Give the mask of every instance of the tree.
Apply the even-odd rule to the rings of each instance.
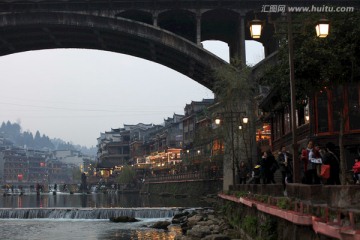
[[[253,91],[250,81],[250,68],[246,66],[238,59],[232,59],[231,64],[223,66],[217,69],[214,74],[215,79],[214,88],[214,92],[218,102],[218,111],[224,115],[223,127],[219,128],[221,133],[218,135],[223,137],[225,144],[225,149],[224,170],[231,168],[232,172],[233,184],[236,183],[235,175],[235,170],[239,170],[239,159],[245,155],[247,163],[252,165],[251,156],[251,146],[252,140],[250,136],[255,136],[255,134],[251,134],[252,131],[240,132],[238,127],[240,123],[238,122],[246,115],[239,115],[240,112],[246,113],[253,125],[254,121],[253,110],[251,98]],[[226,172],[224,172],[224,177],[225,179]],[[252,130],[252,127],[248,128]]]
[[[8,120],[6,124],[3,122],[1,126],[0,131],[6,137],[15,142],[17,142],[16,141],[18,137],[21,133],[21,127],[19,124],[15,123],[13,124],[9,121]]]
[[[130,166],[126,165],[127,166],[124,166],[121,172],[117,178],[117,182],[120,184],[128,184],[135,183],[136,181],[136,173],[134,169]]]
[[[81,173],[82,175],[80,168],[76,167],[75,167],[71,169],[72,173],[72,181],[75,183],[80,183],[81,181]]]
[[[294,61],[296,85],[296,97],[297,101],[301,100],[314,95],[325,87],[330,88],[336,87],[360,80],[360,15],[357,11],[353,13],[332,13],[325,17],[331,20],[331,31],[329,36],[324,39],[317,38],[314,33],[314,22],[319,19],[324,17],[324,15],[308,14],[300,14],[295,17],[294,22],[302,22],[303,30],[294,37]],[[281,101],[285,103],[290,103],[289,88],[289,78],[288,47],[286,39],[282,36],[278,36],[280,44],[278,65],[270,67],[261,82],[278,89],[282,98]],[[341,105],[337,111],[338,116],[340,120],[339,145],[340,150],[341,182],[345,183],[347,169],[343,143],[344,125],[348,117],[344,113],[344,105]]]
[[[317,92],[325,86],[330,86],[358,80],[360,75],[360,57],[358,53],[360,49],[360,28],[359,24],[360,20],[360,15],[357,13],[332,13],[326,17],[331,19],[331,30],[330,35],[326,38],[316,38],[314,31],[314,24],[322,15],[310,14],[300,14],[295,17],[294,22],[301,22],[303,27],[300,33],[294,35],[294,61],[296,84],[296,93],[297,99],[301,99],[311,93]],[[280,45],[279,51],[278,64],[269,68],[261,82],[279,89],[283,98],[282,100],[286,102],[290,102],[289,89],[289,78],[288,49],[287,41],[284,35],[277,35]]]
[[[34,146],[38,149],[42,148],[41,147],[41,135],[39,131],[36,131],[34,139]]]
[[[48,136],[47,136],[43,134],[41,140],[41,147],[44,148],[54,149],[54,145],[51,142]]]
[[[30,132],[24,132],[23,137],[24,141],[24,145],[27,145],[29,147],[34,147],[34,138],[32,133]]]

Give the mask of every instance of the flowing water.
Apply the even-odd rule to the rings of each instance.
[[[164,198],[156,196],[146,196],[135,194],[91,194],[87,195],[65,194],[61,194],[53,195],[49,194],[39,195],[25,195],[21,196],[17,195],[5,196],[0,197],[0,239],[18,240],[29,239],[27,240],[48,239],[54,240],[69,239],[104,240],[120,239],[125,240],[173,240],[176,234],[180,234],[180,227],[171,225],[168,231],[154,229],[149,227],[156,222],[165,220],[170,221],[172,216],[184,208],[203,207],[207,204],[191,199],[177,199],[173,197]],[[140,222],[130,223],[115,223],[108,221],[111,216],[125,216],[136,217]]]
[[[132,207],[195,207],[202,206],[206,203],[190,198],[185,198],[163,197],[152,195],[126,194],[101,194],[103,193],[95,194],[60,194],[55,195],[49,194],[43,194],[39,196],[35,194],[23,195],[11,195],[0,197],[0,208],[35,208],[33,207],[42,208],[57,207],[72,208],[95,208]]]
[[[158,239],[165,240],[170,240],[174,239],[176,233],[180,233],[180,229],[175,227],[167,231],[153,229],[146,226],[163,219],[141,219],[141,221],[136,223],[113,223],[106,220],[85,220],[45,219],[10,219],[6,220],[2,219],[0,221],[1,228],[0,235],[0,239],[19,240],[42,240],[44,239],[59,240],[84,239],[89,240],[110,240],[117,239],[126,240],[145,239],[154,240]]]

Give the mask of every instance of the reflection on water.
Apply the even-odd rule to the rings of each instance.
[[[42,239],[63,240],[74,239],[99,240],[113,240],[117,239],[126,240],[173,240],[176,233],[180,233],[180,227],[174,227],[167,231],[158,230],[145,227],[146,226],[152,224],[159,219],[146,220],[136,223],[112,223],[108,221],[90,220],[73,221],[55,220],[45,219],[47,220],[0,220],[0,224],[2,227],[2,231],[0,231],[0,239],[4,239],[21,240],[25,239],[29,240]]]
[[[42,195],[21,195],[23,196],[16,195],[4,196],[0,197],[0,208],[45,208],[58,207],[81,208],[101,208],[122,207],[126,208],[133,207],[191,207],[206,206],[206,203],[205,203],[193,198],[182,198],[180,199],[172,197],[163,197],[150,195],[128,194],[104,194],[90,194],[86,195],[80,194],[62,194],[54,195],[50,194]]]

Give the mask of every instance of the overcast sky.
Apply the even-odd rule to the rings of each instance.
[[[30,131],[35,134],[36,129],[52,138],[60,138],[66,141],[85,146],[96,146],[100,133],[128,124],[147,123],[162,124],[164,118],[172,117],[173,113],[184,114],[184,106],[193,100],[200,101],[204,98],[213,98],[213,92],[189,78],[171,69],[149,61],[122,54],[101,51],[73,49],[65,50],[54,50],[32,51],[0,57],[1,88],[0,101],[0,121],[20,122],[23,131]],[[263,51],[261,45],[252,41],[247,41],[247,63],[252,65],[263,59]],[[227,44],[219,42],[205,42],[204,47],[227,61],[229,60]]]

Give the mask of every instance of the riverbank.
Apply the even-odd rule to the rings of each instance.
[[[247,192],[235,192],[228,194],[223,193],[218,195],[219,198],[206,198],[207,201],[212,201],[213,208],[196,209],[192,212],[185,212],[174,216],[173,223],[181,225],[183,235],[176,236],[175,240],[219,240],[242,239],[250,240],[255,239],[265,239],[269,240],[282,239],[317,239],[320,235],[323,240],[338,239],[360,239],[359,220],[359,213],[358,209],[333,209],[328,206],[323,204],[299,201],[299,199],[286,197],[276,197],[269,195],[254,194]]]
[[[171,223],[175,225],[180,225],[182,234],[177,234],[173,240],[220,240],[243,239],[247,238],[240,238],[240,233],[241,233],[238,229],[234,229],[228,221],[224,210],[227,209],[222,206],[222,200],[218,196],[214,195],[207,195],[203,200],[211,207],[207,208],[188,209],[184,210],[178,214],[173,217]]]
[[[230,225],[223,216],[216,211],[212,209],[197,209],[192,213],[186,212],[178,214],[173,218],[172,223],[175,224],[179,224],[181,227],[183,235],[176,235],[174,240],[209,240],[213,239],[222,240],[229,240],[235,237],[235,232]]]

